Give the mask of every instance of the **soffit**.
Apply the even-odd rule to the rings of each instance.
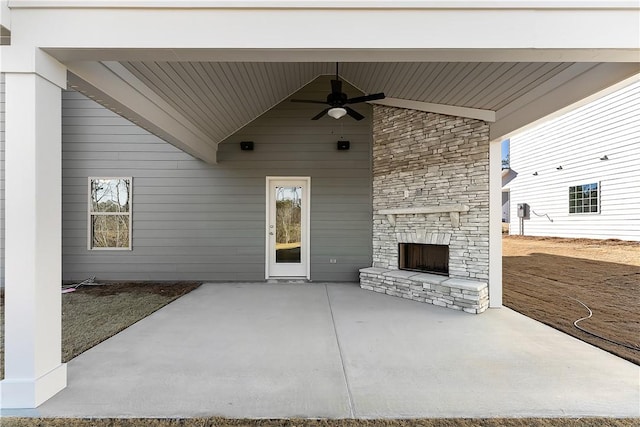
[[[328,64],[318,63],[210,62],[122,62],[125,68],[196,125],[214,141],[220,142],[264,113],[313,80],[319,75],[329,72]]]
[[[282,101],[319,76],[335,74],[335,63],[323,62],[120,62],[126,69],[186,117],[213,141],[220,142]],[[340,63],[340,77],[364,93],[384,92],[387,97],[453,106],[498,111],[517,101],[520,97],[552,81],[555,86],[584,70],[584,64],[572,74],[573,63],[523,62],[377,62]],[[326,94],[319,94],[318,99],[323,99]]]

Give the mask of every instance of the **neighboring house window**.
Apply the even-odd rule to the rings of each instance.
[[[101,178],[89,177],[89,249],[131,249],[131,202],[132,178]]]
[[[571,186],[569,188],[569,213],[573,214],[576,213],[599,213],[599,183],[592,183],[583,185]]]

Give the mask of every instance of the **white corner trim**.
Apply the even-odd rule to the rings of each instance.
[[[390,98],[388,97],[384,99],[368,102],[374,104],[415,110],[468,118],[482,120],[488,122],[496,122],[496,115],[495,111],[489,110],[471,108],[432,103],[396,98]]]
[[[11,26],[10,11],[7,0],[0,0],[0,26],[4,28],[9,31],[11,31]]]
[[[502,189],[501,162],[501,139],[490,141],[489,152],[489,308],[499,308],[503,306],[502,259],[502,228],[501,215],[502,211],[501,206]]]

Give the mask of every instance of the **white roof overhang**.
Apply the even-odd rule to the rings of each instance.
[[[208,162],[215,162],[216,145],[320,75],[333,74],[336,60],[340,62],[340,76],[365,93],[384,91],[387,97],[381,104],[476,118],[490,122],[492,139],[504,137],[523,127],[640,73],[640,7],[636,1],[399,1],[272,1],[34,0],[8,1],[11,19],[1,18],[11,31],[11,46],[3,46],[3,71],[24,71],[33,61],[33,50],[44,51],[68,68],[70,84],[187,152]]]

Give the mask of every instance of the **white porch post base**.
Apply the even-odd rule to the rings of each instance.
[[[67,383],[67,364],[63,363],[56,368],[41,377],[33,379],[31,378],[21,380],[17,379],[4,380],[0,382],[0,396],[1,400],[0,407],[6,409],[35,408],[47,400],[66,387]]]

